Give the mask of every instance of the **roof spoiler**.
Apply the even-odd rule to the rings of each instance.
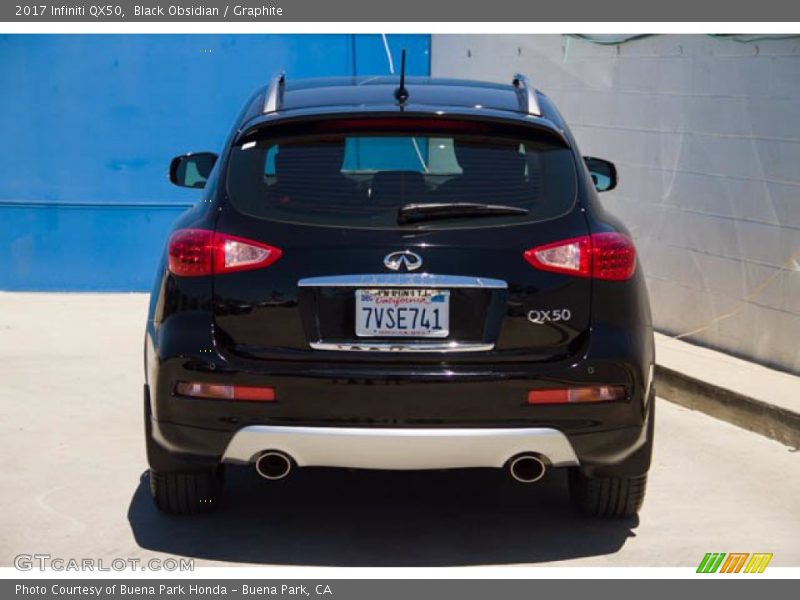
[[[536,90],[525,75],[518,73],[513,77],[512,84],[516,90],[520,103],[520,111],[526,114],[537,116],[543,116],[536,95]],[[276,112],[282,108],[285,85],[285,72],[279,72],[272,80],[266,92],[262,115]],[[401,85],[396,91],[396,95],[403,94],[402,99],[398,98],[402,105],[407,96],[403,83],[404,77],[404,68],[401,77]]]
[[[276,112],[282,108],[285,83],[285,72],[281,72],[273,78],[266,92],[262,113],[265,114]]]
[[[517,91],[520,102],[520,108],[521,112],[531,115],[538,116],[542,116],[541,110],[536,95],[536,90],[525,75],[518,73],[513,77],[512,84]]]

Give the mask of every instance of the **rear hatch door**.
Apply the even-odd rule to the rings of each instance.
[[[438,125],[434,132],[418,121],[397,124],[398,118],[387,124],[376,120],[371,126],[302,134],[262,136],[234,147],[227,172],[228,200],[219,216],[216,231],[280,248],[281,258],[266,268],[215,274],[214,307],[218,345],[231,354],[252,359],[441,361],[443,351],[451,361],[550,360],[565,357],[577,349],[590,324],[591,279],[534,268],[523,256],[527,249],[588,235],[586,221],[576,202],[577,184],[573,152],[554,136],[523,134],[485,135],[458,122],[449,130]]]

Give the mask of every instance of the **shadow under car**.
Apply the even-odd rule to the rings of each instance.
[[[569,505],[565,471],[552,471],[536,484],[525,485],[512,481],[505,472],[491,469],[469,469],[446,471],[375,471],[310,468],[294,471],[287,479],[272,483],[259,478],[253,468],[226,467],[226,495],[215,513],[188,517],[172,517],[159,513],[150,498],[148,473],[144,472],[129,506],[128,518],[137,543],[144,549],[201,559],[240,563],[322,566],[456,566],[537,563],[616,553],[632,535],[639,518],[603,519],[578,516]]]

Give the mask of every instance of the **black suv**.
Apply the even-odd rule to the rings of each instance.
[[[603,210],[595,193],[616,186],[615,166],[601,159],[582,157],[568,128],[552,102],[520,75],[507,85],[450,79],[389,77],[289,80],[280,75],[247,102],[220,154],[190,153],[173,159],[169,177],[174,184],[205,189],[202,199],[178,219],[168,241],[151,298],[146,339],[145,419],[151,490],[158,508],[171,514],[211,510],[220,500],[223,464],[252,464],[264,479],[279,480],[296,468],[319,466],[376,469],[505,468],[517,482],[535,482],[550,468],[568,468],[571,497],[581,511],[595,515],[632,515],[642,505],[653,440],[653,334],[643,274],[625,226]]]

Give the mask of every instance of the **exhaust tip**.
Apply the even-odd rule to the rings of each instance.
[[[514,458],[509,462],[508,470],[511,476],[517,481],[523,483],[532,483],[541,479],[546,474],[547,466],[544,460],[539,456],[532,454],[525,454]]]
[[[288,476],[292,468],[292,462],[289,456],[281,452],[275,451],[265,451],[255,460],[255,467],[258,474],[263,478],[270,480],[279,480]]]

